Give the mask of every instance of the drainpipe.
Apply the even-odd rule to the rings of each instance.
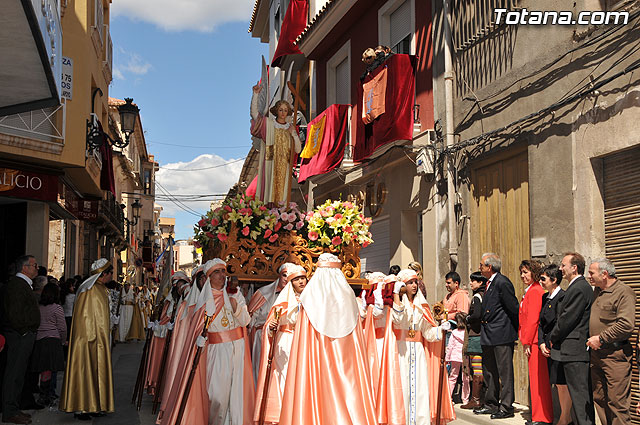
[[[443,0],[444,52],[445,106],[445,136],[446,146],[449,147],[454,144],[454,106],[453,98],[454,94],[453,88],[455,74],[453,68],[452,56],[453,52],[451,25],[448,0]],[[455,270],[458,263],[457,232],[454,205],[456,197],[456,193],[454,180],[455,172],[453,161],[453,157],[451,154],[446,157],[447,165],[447,200],[449,260],[451,270]]]

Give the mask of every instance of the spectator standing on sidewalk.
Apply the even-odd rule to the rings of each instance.
[[[583,275],[585,268],[585,259],[580,253],[571,252],[564,255],[560,268],[564,277],[569,283],[563,300],[558,306],[558,313],[556,323],[549,336],[549,345],[551,358],[558,362],[558,367],[562,369],[565,376],[572,401],[576,418],[576,425],[593,425],[595,420],[594,414],[592,390],[589,367],[590,355],[586,345],[589,331],[589,324],[590,312],[593,299],[593,291]]]
[[[491,419],[498,419],[514,417],[513,403],[515,399],[514,386],[513,353],[518,330],[518,303],[513,285],[509,278],[500,273],[502,263],[500,257],[493,253],[484,253],[481,259],[480,266],[482,275],[488,279],[486,291],[482,303],[482,326],[481,333],[483,376],[487,386],[484,406],[473,411],[477,414],[491,414]]]
[[[458,312],[455,317],[456,328],[452,330],[446,349],[445,361],[447,361],[450,368],[449,377],[449,388],[452,399],[458,377],[462,374],[462,404],[468,404],[470,396],[470,386],[468,374],[463,372],[463,348],[465,339],[466,327],[466,313]]]
[[[28,366],[28,361],[32,351],[40,321],[40,314],[37,299],[32,289],[33,279],[37,276],[38,268],[35,257],[26,254],[16,260],[16,275],[11,276],[3,288],[1,296],[3,317],[2,316],[3,334],[6,340],[7,360],[3,383],[2,404],[3,422],[19,424],[27,424],[31,422],[31,416],[19,410],[19,399],[23,389],[24,381]]]
[[[465,356],[465,361],[469,363],[469,367],[472,375],[472,395],[469,403],[463,404],[460,408],[467,409],[473,409],[481,407],[481,396],[483,385],[482,360],[482,348],[480,339],[481,329],[482,300],[486,287],[487,279],[478,272],[470,274],[470,287],[473,292],[473,296],[469,310],[469,314],[466,319],[467,325],[467,340]]]
[[[629,340],[635,328],[635,303],[636,299],[634,291],[616,277],[614,265],[606,258],[593,260],[588,271],[590,283],[595,287],[594,300],[591,310],[589,325],[589,337],[587,344],[591,351],[591,375],[595,407],[602,425],[621,425],[630,423],[631,362],[633,357],[633,348]]]
[[[538,334],[540,315],[544,290],[539,282],[542,265],[538,260],[522,260],[519,269],[522,281],[525,286],[525,291],[519,312],[519,337],[527,357],[531,400],[531,421],[533,425],[540,425],[551,424],[554,418],[547,361],[538,345]]]
[[[62,347],[62,343],[66,340],[67,332],[62,306],[56,302],[59,300],[59,287],[54,283],[48,283],[43,289],[39,305],[41,320],[37,333],[31,363],[31,371],[40,373],[40,398],[37,402],[44,405],[49,405],[55,400],[55,395],[52,380],[53,372],[64,370],[64,355]]]

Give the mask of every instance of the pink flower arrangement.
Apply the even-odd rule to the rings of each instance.
[[[342,240],[340,236],[334,236],[331,241],[332,245],[337,246],[341,245],[342,244]]]
[[[250,234],[250,230],[248,226],[245,226],[242,230],[243,237],[244,235],[245,237],[249,235]]]
[[[314,231],[310,231],[309,233],[308,231],[308,239],[312,241],[316,241],[317,240],[319,236],[318,232]]]

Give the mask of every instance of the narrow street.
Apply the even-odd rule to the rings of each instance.
[[[28,411],[32,414],[33,424],[54,425],[89,424],[130,425],[151,425],[155,423],[156,415],[151,415],[152,401],[151,396],[145,395],[139,413],[131,402],[131,398],[141,354],[143,347],[143,342],[131,342],[126,344],[118,344],[113,351],[113,367],[115,387],[114,392],[116,411],[104,417],[93,418],[92,421],[81,421],[74,419],[73,415],[57,410],[57,406],[39,411]],[[478,425],[489,424],[519,425],[524,424],[523,412],[527,411],[526,407],[516,405],[516,417],[498,421],[492,420],[487,416],[478,416],[469,411],[461,410],[456,404],[456,413],[459,418],[449,424],[458,425],[474,424]],[[61,391],[63,373],[59,373],[57,393]]]

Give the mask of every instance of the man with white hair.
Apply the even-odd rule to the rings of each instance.
[[[107,284],[112,280],[113,268],[107,259],[102,258],[95,261],[91,266],[91,275],[79,287],[76,294],[69,340],[69,351],[60,403],[60,411],[75,412],[75,418],[82,420],[91,420],[90,414],[99,415],[114,411],[114,405],[110,334],[110,314]]]
[[[632,288],[625,284],[616,277],[615,268],[611,261],[605,258],[593,260],[588,270],[590,283],[595,287],[594,298],[590,313],[588,346],[591,350],[591,363],[590,367],[593,390],[593,398],[596,410],[603,425],[621,425],[631,423],[630,413],[631,377],[633,350],[630,340],[635,328],[635,315],[636,297]]]
[[[256,290],[251,299],[248,305],[248,311],[251,318],[248,328],[251,347],[251,355],[253,370],[254,384],[257,384],[257,380],[260,362],[262,346],[262,329],[273,304],[286,284],[287,268],[293,263],[285,263],[278,268],[279,277],[275,281]]]

